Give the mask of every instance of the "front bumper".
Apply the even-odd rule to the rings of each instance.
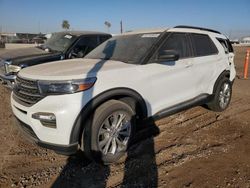
[[[26,139],[33,143],[35,143],[39,146],[44,148],[54,150],[56,153],[64,155],[71,155],[77,152],[78,148],[78,143],[76,143],[68,145],[62,145],[52,144],[45,142],[44,142],[40,140],[39,139],[30,126],[26,124],[17,118],[15,118],[16,120],[16,124],[18,128],[23,134],[25,138]]]
[[[14,83],[15,83],[16,75],[6,75],[0,74],[0,83],[7,87],[11,89],[13,89]]]
[[[19,120],[30,127],[29,130],[31,129],[34,134],[38,144],[42,146],[45,145],[50,148],[52,147],[47,145],[50,145],[62,147],[66,147],[77,144],[71,141],[71,133],[76,120],[79,114],[84,106],[89,100],[90,94],[87,93],[91,91],[84,92],[80,92],[73,94],[62,95],[48,96],[44,98],[35,104],[31,106],[25,106],[16,101],[13,97],[13,91],[11,97],[11,105],[13,113]],[[44,126],[41,121],[32,117],[32,115],[38,113],[42,112],[49,113],[53,113],[56,118],[56,127],[53,128]],[[48,143],[50,144],[43,144]]]

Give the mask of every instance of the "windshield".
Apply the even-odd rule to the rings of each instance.
[[[158,39],[160,35],[160,33],[151,33],[149,34],[132,34],[116,36],[110,39],[103,43],[88,54],[85,58],[94,59],[114,60],[121,61],[126,63],[135,64],[139,64],[141,59],[145,56],[146,53]]]
[[[48,40],[43,46],[44,49],[48,48],[49,50],[54,51],[58,51],[62,52],[66,50],[74,41],[76,38],[76,36],[70,34],[60,33],[53,33],[51,37]]]

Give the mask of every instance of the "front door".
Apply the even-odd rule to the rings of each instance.
[[[158,55],[162,50],[172,50],[176,51],[179,55],[179,59],[176,61],[159,61],[156,54],[155,56],[155,60],[151,61],[151,63],[144,65],[144,70],[149,77],[152,95],[151,101],[152,107],[151,105],[152,115],[164,109],[188,100],[196,96],[197,92],[195,85],[196,79],[194,74],[192,70],[193,64],[191,56],[192,52],[191,50],[190,41],[186,33],[172,33],[166,40],[163,44],[158,51]]]

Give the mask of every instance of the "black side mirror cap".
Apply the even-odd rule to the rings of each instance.
[[[179,59],[179,55],[177,51],[173,50],[163,50],[159,52],[157,56],[157,60],[164,61],[177,61]]]

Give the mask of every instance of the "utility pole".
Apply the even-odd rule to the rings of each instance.
[[[122,35],[123,32],[123,24],[121,19],[120,24],[120,31]]]
[[[40,34],[40,20],[38,23],[38,34]]]
[[[0,26],[0,42],[2,38],[1,39],[2,31],[2,26]]]

